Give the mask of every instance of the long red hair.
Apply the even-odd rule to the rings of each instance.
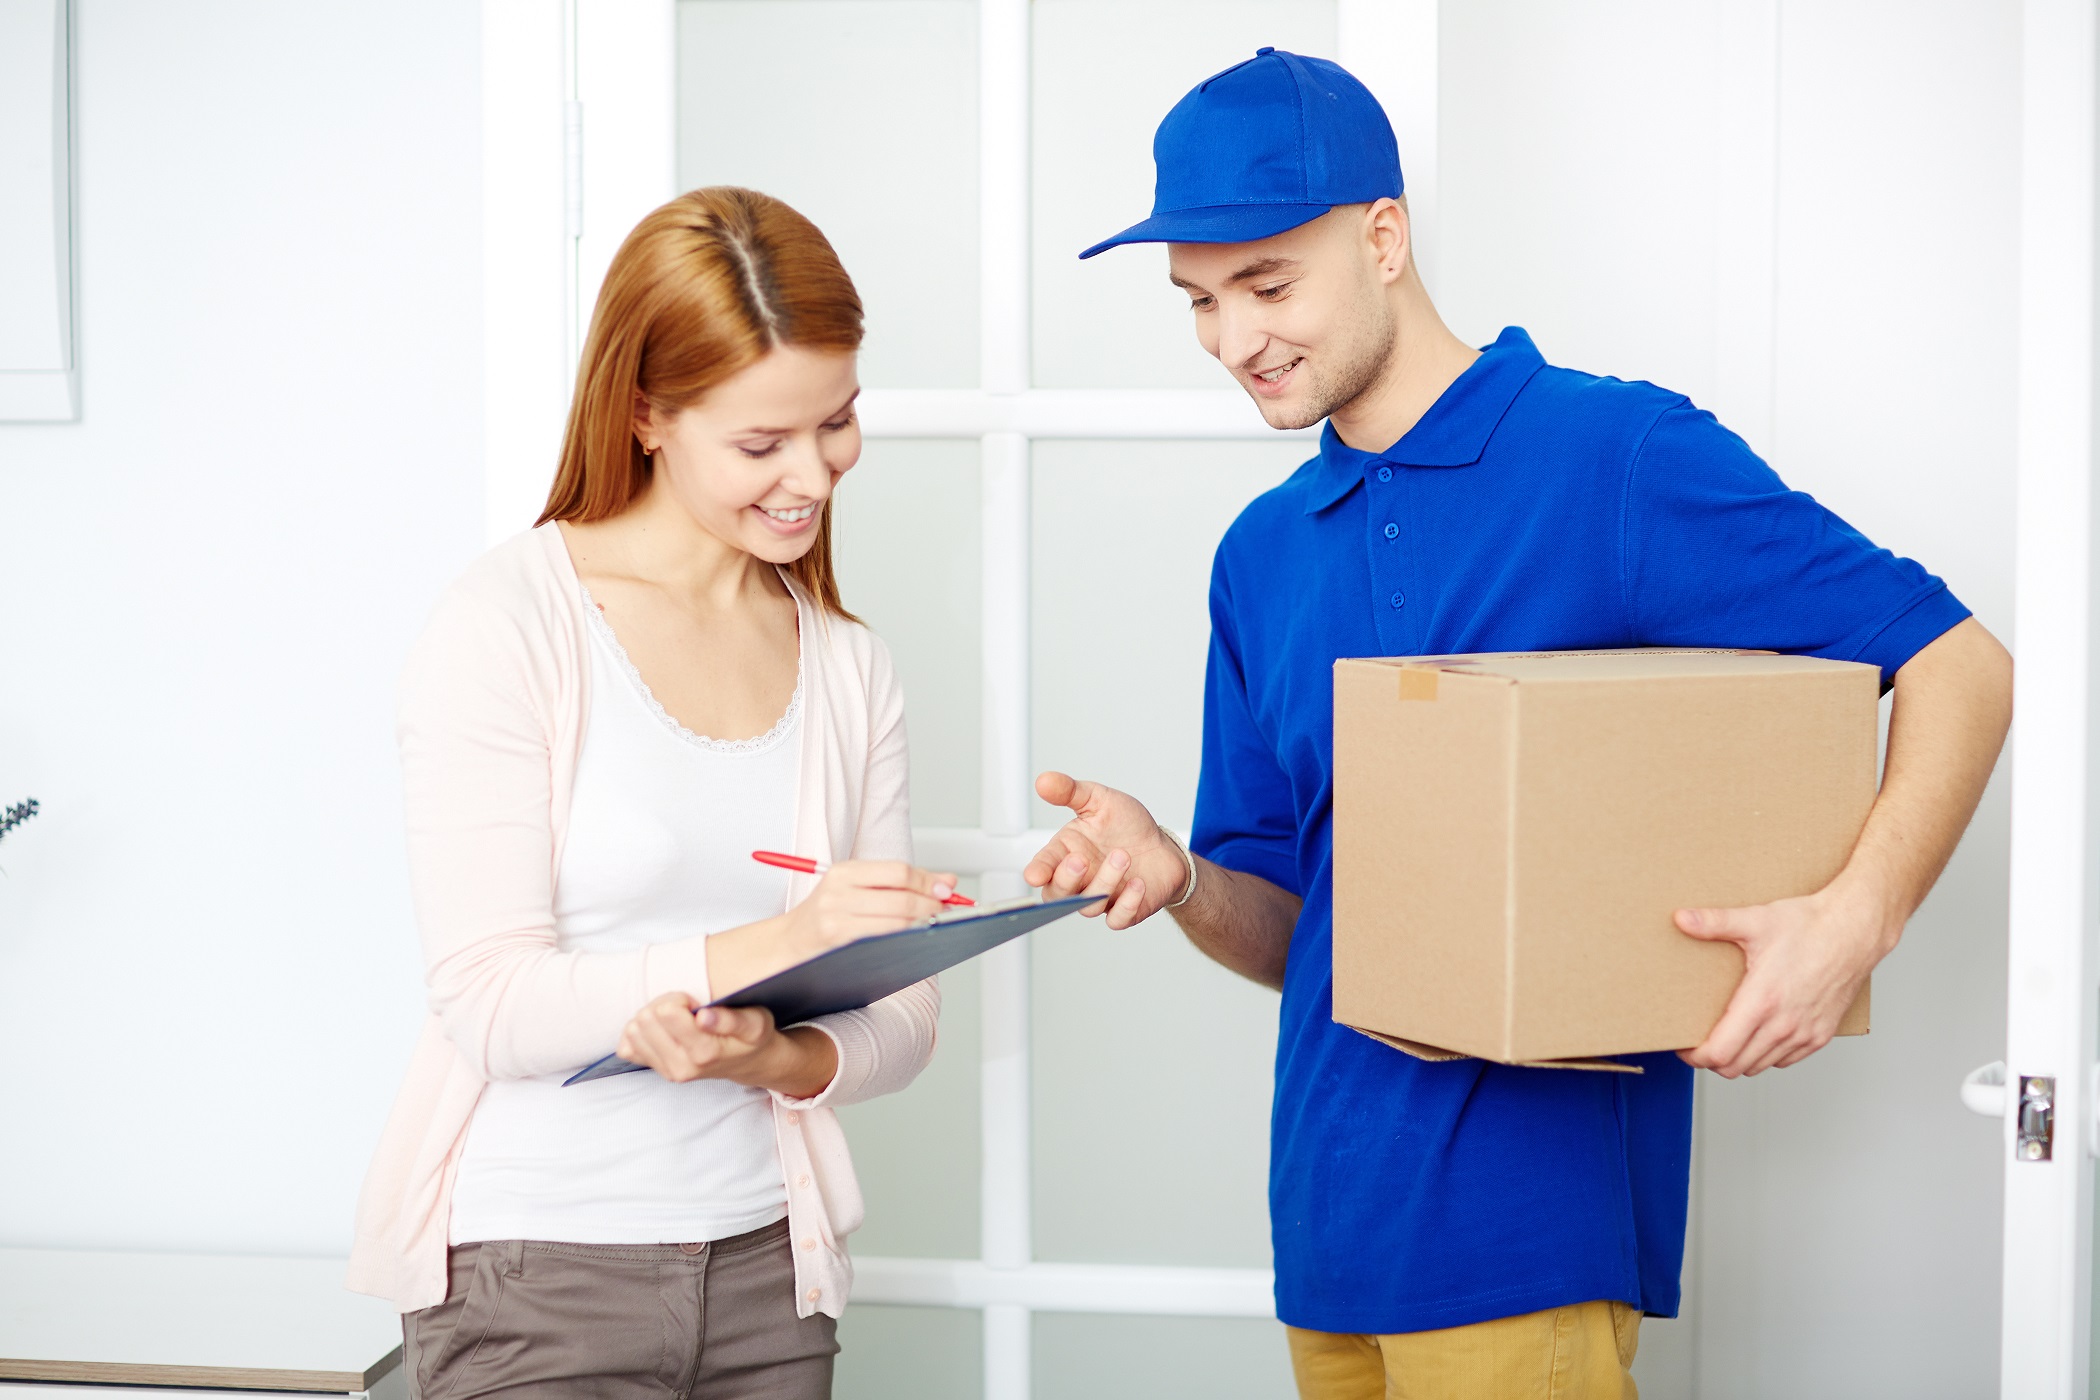
[[[678,412],[779,345],[843,353],[855,353],[861,344],[863,311],[856,289],[827,239],[811,222],[782,201],[748,189],[717,185],[682,194],[645,217],[621,245],[606,274],[586,337],[556,475],[539,521],[601,521],[626,509],[646,487],[652,468],[633,427],[637,392],[664,414]],[[811,550],[785,568],[792,578],[825,608],[844,617],[831,554],[831,510],[826,506]]]

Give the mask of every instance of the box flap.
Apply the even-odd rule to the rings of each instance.
[[[1642,1067],[1604,1058],[1573,1058],[1560,1060],[1494,1061],[1520,1067],[1599,1071],[1638,1074],[1646,1072]],[[1390,1036],[1356,1027],[1350,1027],[1365,1036],[1421,1060],[1432,1062],[1442,1062],[1479,1057],[1469,1056],[1402,1038]]]

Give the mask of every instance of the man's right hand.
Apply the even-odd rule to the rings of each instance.
[[[1035,788],[1044,801],[1070,809],[1075,815],[1025,868],[1022,878],[1051,900],[1088,892],[1102,898],[1082,911],[1091,917],[1106,913],[1108,928],[1120,930],[1136,924],[1181,896],[1188,882],[1188,870],[1178,850],[1143,804],[1119,791],[1053,771],[1039,774]]]

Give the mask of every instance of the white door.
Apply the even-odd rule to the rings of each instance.
[[[1013,871],[1057,818],[1028,789],[1037,765],[1069,766],[1131,788],[1185,828],[1194,791],[1208,554],[1235,511],[1301,461],[1311,444],[1269,432],[1194,344],[1152,249],[1077,262],[1075,251],[1150,207],[1149,129],[1192,80],[1269,44],[1336,56],[1377,90],[1396,122],[1427,277],[1456,328],[1477,342],[1524,318],[1552,359],[1683,388],[1876,537],[1935,566],[2022,655],[2007,1061],[2055,1084],[2049,1158],[2018,1158],[2010,1109],[2004,1153],[2004,1395],[2085,1394],[2094,993],[2086,777],[2093,117],[2091,0],[2027,0],[2018,77],[2009,72],[2011,11],[1989,0],[1569,4],[1546,0],[684,0],[486,0],[488,519],[497,538],[529,522],[543,495],[578,331],[612,247],[642,213],[684,187],[741,182],[787,198],[830,234],[868,303],[864,463],[841,491],[838,547],[847,601],[889,639],[908,687],[921,858],[971,872]],[[1270,1313],[1263,1178],[1275,999],[1203,963],[1163,920],[1127,935],[1059,928],[949,979],[942,1055],[909,1095],[848,1111],[870,1207],[839,1390],[844,1397],[1262,1396],[1289,1393],[1280,1335]],[[1971,930],[1963,963],[1931,926],[1954,916],[1943,890],[1884,985],[1879,1067],[1855,1046],[1754,1085],[1704,1084],[1685,1321],[1647,1327],[1640,1371],[1648,1395],[1860,1394],[1900,1373],[1905,1394],[1980,1394],[1990,1367],[1988,1196],[1999,1170],[1916,1098],[1951,1109],[1950,1037],[1974,1064],[1996,1044],[1898,1015],[1997,998],[1973,962],[1996,931]],[[1979,494],[1855,469],[1792,384],[1828,371],[1804,345],[1865,332],[1791,270],[1833,262],[1799,214],[1842,223],[1851,176],[1824,148],[1848,140],[1872,157],[1881,128],[1831,121],[1830,92],[1865,108],[1964,109],[1974,127],[2024,102],[2003,150],[1977,138],[1986,164],[2021,158],[2021,296],[1972,320],[2020,327],[2018,546],[1959,543],[2009,517],[2010,483]],[[1880,1194],[1905,1209],[1858,1239],[1922,1238],[1917,1257],[1847,1259],[1845,1212]],[[1955,909],[2004,905],[2003,847],[1957,863]],[[2000,248],[1988,217],[1938,229],[1955,264],[1986,265]],[[1955,187],[1989,210],[1993,185],[1976,171]],[[1852,418],[1902,410],[1871,388]],[[1089,664],[1107,653],[1121,678],[1099,686]]]
[[[2006,1057],[1971,1076],[1964,1093],[1974,1108],[2003,1116],[2005,1168],[2002,1394],[2009,1399],[2064,1400],[2096,1393],[2090,1380],[2095,1132],[2095,1019],[2100,1007],[2095,944],[2093,713],[2094,492],[2095,12],[2090,0],[2027,0],[2022,67],[2020,301],[2016,633],[2019,675],[2012,757],[2013,849]]]

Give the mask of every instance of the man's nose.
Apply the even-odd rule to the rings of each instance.
[[[1241,311],[1221,311],[1219,322],[1219,340],[1216,354],[1223,365],[1235,370],[1243,370],[1256,363],[1259,355],[1265,350],[1268,337],[1256,318]]]

